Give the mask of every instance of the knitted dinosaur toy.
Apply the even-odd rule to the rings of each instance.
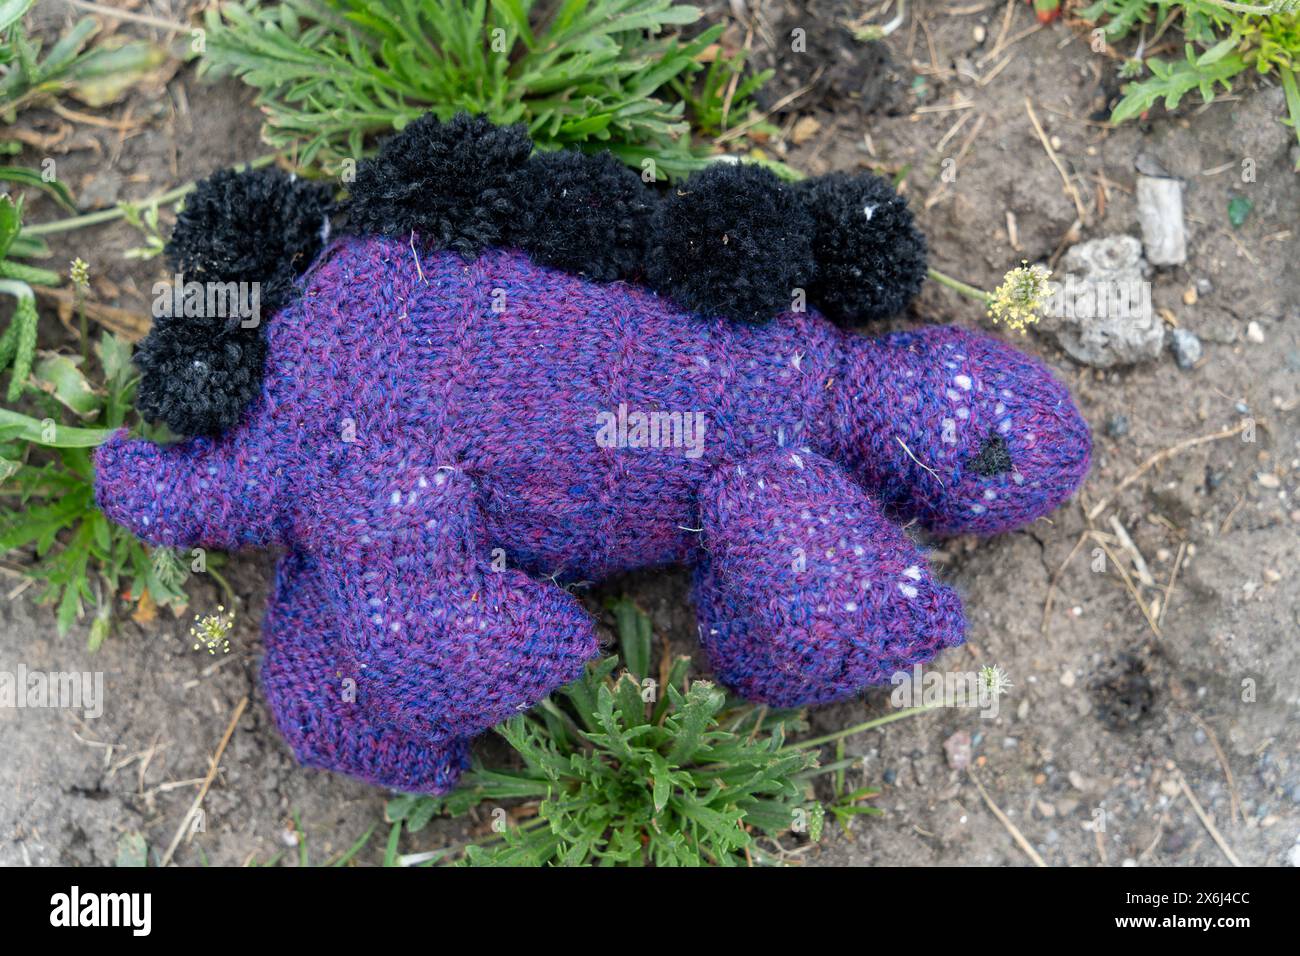
[[[181,213],[168,253],[188,281],[260,283],[266,322],[197,314],[160,317],[139,352],[141,410],[190,438],[164,447],[117,434],[97,452],[97,500],[111,518],[156,545],[284,549],[265,622],[264,688],[278,724],[300,760],[405,791],[443,792],[456,784],[471,738],[577,677],[598,649],[591,619],[558,581],[597,580],[626,569],[692,563],[700,638],[718,679],[744,696],[782,707],[847,697],[964,639],[959,597],[937,581],[897,520],[944,534],[1013,530],[1050,511],[1074,491],[1088,470],[1090,433],[1066,392],[1043,365],[992,338],[949,326],[864,338],[796,306],[803,293],[830,318],[848,323],[898,313],[923,279],[925,247],[902,200],[876,177],[833,175],[790,187],[760,167],[717,163],[660,197],[609,155],[534,154],[524,132],[465,117],[416,121],[358,170],[340,237],[328,239],[329,190],[270,172],[220,173],[201,185]]]

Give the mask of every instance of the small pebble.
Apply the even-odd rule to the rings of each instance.
[[[1130,429],[1130,423],[1127,416],[1120,414],[1113,414],[1107,418],[1105,427],[1107,435],[1112,438],[1121,438],[1128,434]]]
[[[1261,344],[1265,342],[1265,335],[1261,326],[1255,321],[1250,321],[1247,326],[1246,337],[1251,343]]]
[[[973,36],[974,40],[977,44],[981,44],[985,41],[987,34],[986,28],[982,25],[977,24],[973,30]]]
[[[1259,484],[1265,488],[1272,489],[1276,489],[1280,487],[1280,481],[1277,476],[1271,473],[1262,473],[1257,476]]]
[[[1066,670],[1061,675],[1059,679],[1060,684],[1067,688],[1075,687],[1076,679],[1075,673],[1071,670]]]
[[[1200,361],[1203,351],[1199,338],[1188,329],[1178,328],[1173,330],[1171,341],[1174,354],[1178,365],[1185,370],[1190,370]]]
[[[1189,286],[1184,292],[1182,298],[1184,304],[1190,306],[1195,304],[1198,300],[1198,293],[1195,286]]]
[[[970,733],[964,731],[958,731],[945,740],[943,745],[949,766],[957,770],[964,770],[969,766],[971,759],[972,742]]]

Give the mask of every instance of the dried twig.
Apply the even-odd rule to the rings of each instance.
[[[1038,867],[1046,868],[1047,865],[1041,856],[1000,808],[993,801],[975,774],[968,767],[968,774],[977,787],[986,804],[994,815],[1007,830],[1015,841]]]
[[[949,104],[934,104],[917,107],[912,111],[912,115],[921,115],[930,113],[945,112],[956,110],[961,110],[974,108],[977,105],[973,99],[967,99],[965,100],[959,100]]]
[[[246,695],[238,703],[216,751],[210,761],[210,768],[197,795],[183,819],[166,851],[160,861],[159,866],[164,867],[168,865],[207,793],[219,767],[220,760],[247,705],[249,701]]]
[[[1024,101],[1032,125],[1049,158],[1057,170],[1062,180],[1067,193],[1071,198],[1075,206],[1078,218],[1084,224],[1088,223],[1089,219],[1087,208],[1058,155],[1048,139],[1028,97]]]
[[[1157,618],[1157,624],[1161,624],[1170,604],[1172,594],[1180,568],[1187,550],[1187,543],[1184,541],[1180,543],[1169,580],[1165,589],[1159,614]]]
[[[1196,798],[1192,792],[1181,772],[1177,768],[1174,772],[1177,776],[1180,787],[1200,820],[1216,843],[1234,867],[1243,867],[1242,863]]]
[[[1024,39],[1042,30],[1044,25],[1038,22],[1014,35],[982,56],[977,61],[977,66],[982,66],[1000,53]]]
[[[750,118],[733,128],[720,134],[714,141],[715,145],[719,145],[739,137],[754,126],[762,122],[811,91],[826,69],[826,65],[821,65],[814,73],[809,82],[776,101],[769,110]]]
[[[74,123],[109,129],[120,132],[129,131],[139,128],[145,124],[141,122],[133,122],[128,118],[124,118],[115,120],[97,116],[65,107],[56,102],[51,104],[50,109],[62,118]]]
[[[1011,25],[1016,6],[1016,0],[1008,0],[1005,9],[999,35],[992,47],[977,60],[977,65],[981,66],[986,62],[990,62],[1002,50]]]
[[[1096,846],[1101,862],[1102,867],[1109,866],[1108,856],[1106,851],[1101,829],[1096,827],[1093,831]]]
[[[964,158],[982,129],[987,119],[987,115],[981,112],[978,116],[976,123],[964,140],[956,155],[952,160],[954,168],[959,167]],[[949,183],[946,179],[925,199],[924,208],[928,210],[940,200],[946,191]]]
[[[1215,752],[1228,784],[1232,817],[1239,818],[1244,825],[1246,821],[1240,802],[1236,783],[1226,756],[1212,727],[1192,710],[1185,711],[1206,735]]]
[[[1247,497],[1243,494],[1238,498],[1221,524],[1218,533],[1222,535],[1227,533],[1235,516]]]
[[[1206,443],[1221,440],[1239,434],[1249,426],[1248,421],[1214,433],[1183,441],[1152,455],[1133,472],[1120,482],[1111,493],[1093,506],[1087,513],[1088,520],[1094,520],[1109,506],[1116,496],[1144,475],[1150,469],[1190,448]]]
[[[80,307],[84,309],[87,318],[133,342],[138,341],[146,335],[150,327],[150,320],[136,312],[83,300]],[[50,300],[58,305],[61,320],[71,328],[70,318],[77,305],[74,293],[66,289],[34,286],[34,290],[39,298]],[[66,313],[68,320],[63,319]]]
[[[1009,54],[1006,58],[999,62],[999,64],[981,77],[976,80],[977,87],[985,87],[1009,65],[1015,57]]]
[[[1144,558],[1132,540],[1127,530],[1115,515],[1111,515],[1108,522],[1114,531],[1121,546],[1129,555],[1136,571],[1140,582],[1147,587],[1155,587],[1155,581]]]
[[[725,131],[728,121],[731,108],[741,75],[742,70],[735,70],[728,84],[721,110],[721,126]],[[752,20],[748,26],[745,40],[742,48],[746,56],[751,51],[754,32]]]
[[[941,153],[945,147],[962,127],[967,122],[976,114],[971,113],[967,113],[956,121],[944,136],[943,136],[933,149],[936,154]]]
[[[1140,609],[1155,637],[1160,638],[1162,634],[1159,626],[1125,569],[1109,546],[1105,537],[1096,531],[1091,531],[1090,535],[1101,547],[1118,572],[1125,587]]]
[[[189,32],[191,28],[185,24],[155,16],[133,12],[82,0],[67,0],[71,5],[86,11],[113,18],[125,20],[148,26],[152,26],[172,32],[179,33]]]

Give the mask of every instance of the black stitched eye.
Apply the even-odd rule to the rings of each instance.
[[[972,469],[979,475],[983,477],[990,477],[1009,472],[1013,469],[1013,464],[1004,439],[997,435],[990,435],[982,443],[971,464]]]

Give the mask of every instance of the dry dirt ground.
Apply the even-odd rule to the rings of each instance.
[[[1295,270],[1300,199],[1293,133],[1280,125],[1281,91],[1262,87],[1111,131],[1098,121],[1115,89],[1115,60],[1090,50],[1085,29],[1058,23],[1038,29],[1025,4],[975,0],[961,5],[910,3],[907,21],[879,47],[846,42],[840,22],[857,16],[847,3],[764,4],[752,42],[759,60],[780,67],[767,104],[796,95],[775,117],[790,135],[767,149],[808,172],[867,167],[903,177],[939,268],[989,289],[1019,260],[1052,261],[1072,241],[1137,231],[1133,188],[1138,164],[1158,163],[1185,183],[1189,261],[1152,273],[1154,305],[1205,343],[1202,363],[1185,371],[1171,357],[1105,373],[1079,365],[1035,332],[1018,341],[1066,378],[1095,432],[1094,470],[1078,498],[1026,531],[991,539],[934,542],[943,573],[965,595],[970,642],[941,661],[946,670],[999,664],[1014,684],[995,720],[948,708],[849,739],[846,752],[863,757],[849,784],[880,786],[881,818],[860,819],[850,834],[834,828],[801,859],[813,865],[1029,864],[1011,828],[1049,865],[1208,865],[1300,863],[1300,755],[1297,751],[1297,475],[1297,374],[1300,370],[1300,281]],[[123,834],[142,833],[156,854],[172,840],[237,703],[249,699],[204,805],[206,829],[178,847],[178,864],[265,862],[297,842],[295,815],[315,862],[341,851],[380,819],[386,795],[355,782],[297,767],[272,728],[255,676],[270,557],[238,556],[228,570],[242,619],[227,657],[192,653],[182,620],[124,624],[94,657],[84,651],[84,629],[60,641],[50,612],[23,590],[0,604],[0,661],[6,669],[103,671],[108,702],[102,718],[82,721],[65,711],[0,710],[0,864],[112,864]],[[238,83],[200,83],[186,66],[157,95],[103,112],[130,129],[77,127],[98,146],[54,155],[84,206],[144,196],[262,153],[250,93]],[[122,259],[140,235],[120,224],[68,234],[55,243],[57,262],[87,258],[108,303],[146,313],[148,288],[163,266]],[[611,581],[585,595],[594,611],[609,594],[632,594],[677,650],[694,646],[685,574],[671,571]],[[1115,517],[1148,563],[1154,586],[1135,585],[1157,624],[1150,624],[1112,563],[1098,561],[1090,528],[1113,534]],[[978,306],[931,282],[906,320],[986,324]],[[815,731],[827,732],[889,711],[887,689],[811,714]],[[414,852],[463,838],[468,824],[440,820],[401,847]],[[1079,198],[1083,216],[1028,117],[1028,99]],[[944,742],[970,735],[972,771],[954,770]],[[1227,204],[1241,194],[1254,208],[1239,230],[1228,225]],[[1184,444],[1251,420],[1254,436]],[[219,591],[200,579],[192,589],[195,610],[216,604]],[[809,54],[787,51],[793,27],[807,30]],[[1153,454],[1176,451],[1113,494]],[[357,859],[380,858],[383,828]],[[1255,181],[1241,181],[1242,160],[1254,162]],[[29,148],[19,160],[35,165],[45,153]],[[38,201],[35,219],[56,214]]]

